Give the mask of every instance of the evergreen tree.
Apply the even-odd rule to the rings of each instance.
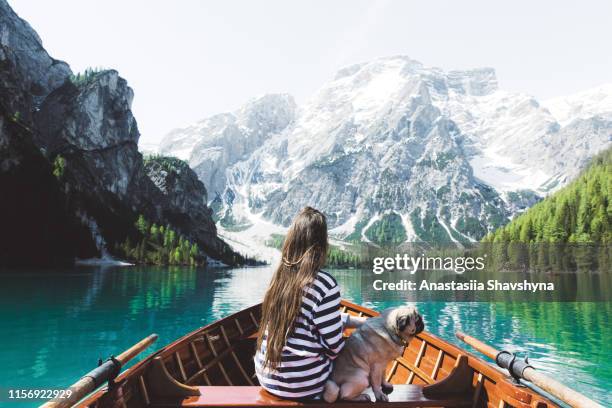
[[[152,223],[150,230],[150,234],[151,240],[155,243],[159,243],[159,236],[160,232],[159,231],[159,227],[154,223],[153,225]]]
[[[190,242],[188,238],[177,234],[169,225],[163,226],[157,226],[157,224],[151,224],[143,215],[139,215],[134,225],[141,235],[134,245],[128,236],[123,243],[114,246],[125,259],[135,262],[170,265],[199,265],[206,259],[200,255],[200,251],[196,243]]]
[[[137,228],[140,233],[144,236],[146,236],[149,230],[148,224],[145,218],[142,214],[140,214],[137,220],[136,225]]]

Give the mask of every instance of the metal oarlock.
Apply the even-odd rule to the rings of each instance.
[[[524,373],[525,369],[529,368],[533,368],[528,361],[528,357],[526,356],[522,359],[521,359],[513,353],[505,350],[501,350],[498,354],[495,359],[497,364],[501,367],[507,369],[517,385],[521,385],[520,380],[522,378],[524,378]]]

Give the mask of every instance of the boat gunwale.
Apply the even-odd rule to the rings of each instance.
[[[502,386],[501,393],[514,399],[522,404],[531,405],[534,396],[552,407],[557,406],[545,396],[526,387],[522,389],[517,387],[513,382],[512,377],[486,361],[486,360],[435,335],[425,331],[416,335],[420,340],[442,351],[455,359],[460,355],[465,355],[468,360],[468,365],[473,369],[475,373],[479,373],[491,381],[497,386]],[[115,380],[118,384],[132,376],[137,376],[149,366],[155,357],[173,353],[173,349],[208,330],[218,327],[229,321],[235,320],[239,317],[252,313],[260,308],[261,303],[257,303],[192,331],[157,350],[121,373]],[[343,299],[340,306],[346,311],[351,311],[372,317],[379,316],[379,312]],[[88,407],[104,396],[108,389],[107,385],[103,385],[78,403],[75,407]],[[253,333],[245,333],[243,339],[252,337]]]
[[[162,355],[166,351],[171,350],[189,339],[198,335],[204,331],[220,325],[225,321],[236,318],[238,316],[251,312],[259,307],[259,303],[231,314],[221,319],[212,322],[204,326],[198,328],[190,332],[157,350],[142,360],[138,362],[118,375],[114,381],[118,383],[133,375],[137,375],[142,370],[146,369],[149,364],[157,357]],[[108,389],[107,384],[102,386],[79,402],[75,407],[85,407],[94,402],[104,395]]]

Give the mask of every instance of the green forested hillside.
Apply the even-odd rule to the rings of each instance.
[[[611,198],[612,186],[612,149],[608,149],[594,158],[588,168],[572,183],[537,204],[508,224],[485,237],[483,242],[493,244],[493,250],[496,261],[518,263],[531,269],[562,269],[566,270],[597,269],[601,270],[602,266],[609,267],[610,249],[612,242],[612,202]]]
[[[537,204],[507,225],[497,230],[484,239],[489,242],[506,242],[541,243],[545,242],[564,243],[610,243],[612,239],[612,232],[610,228],[612,221],[612,201],[610,197],[612,190],[612,149],[609,149],[595,157],[589,167],[574,181],[566,187]]]
[[[135,225],[139,233],[138,240],[132,241],[129,237],[121,244],[117,244],[116,252],[121,255],[123,259],[142,264],[175,265],[189,265],[194,266],[204,264],[207,260],[196,243],[191,242],[171,228],[170,225],[163,226],[148,222],[143,215],[140,215]]]

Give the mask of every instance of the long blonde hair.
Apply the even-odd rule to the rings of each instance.
[[[266,292],[262,306],[262,315],[257,344],[257,349],[261,347],[264,335],[267,333],[264,367],[276,368],[280,362],[282,350],[294,328],[295,322],[301,309],[302,299],[305,289],[312,284],[319,270],[325,265],[328,246],[328,240],[326,219],[323,213],[311,207],[305,207],[294,219],[288,231],[282,247],[282,259],[273,276],[270,284]]]

